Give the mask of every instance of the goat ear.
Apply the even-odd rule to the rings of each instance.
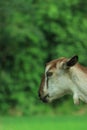
[[[75,65],[78,61],[78,56],[76,55],[71,58],[65,63],[64,63],[63,67],[64,65],[64,68],[69,68]]]

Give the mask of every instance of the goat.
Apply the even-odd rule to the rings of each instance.
[[[44,102],[51,102],[63,96],[68,94],[72,94],[73,96],[74,104],[79,104],[80,99],[81,100],[86,103],[87,103],[87,68],[78,63],[78,56],[73,56],[73,57],[69,59],[67,58],[61,58],[54,60],[53,60],[46,64],[45,73],[41,81],[40,87],[39,90],[39,95],[40,99]]]

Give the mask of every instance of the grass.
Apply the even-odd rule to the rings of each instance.
[[[41,116],[33,117],[35,116],[31,117],[0,117],[0,130],[83,130],[81,129],[87,130],[87,116],[59,116],[57,115],[56,117],[48,116]]]

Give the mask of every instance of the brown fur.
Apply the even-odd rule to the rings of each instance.
[[[82,66],[81,64],[77,64],[77,67],[86,74],[87,74],[87,67]]]
[[[45,81],[45,75],[43,75],[40,85],[40,88],[39,91],[41,95],[43,93],[43,89]]]
[[[52,68],[56,68],[57,63],[59,63],[63,61],[66,61],[66,58],[59,58],[61,59],[57,59],[47,63],[47,66],[51,64],[51,65],[48,71],[54,69]]]

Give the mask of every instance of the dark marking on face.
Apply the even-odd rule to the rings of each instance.
[[[43,96],[43,88],[45,84],[45,74],[44,74],[41,80],[39,91],[39,96],[40,98],[42,94]]]

